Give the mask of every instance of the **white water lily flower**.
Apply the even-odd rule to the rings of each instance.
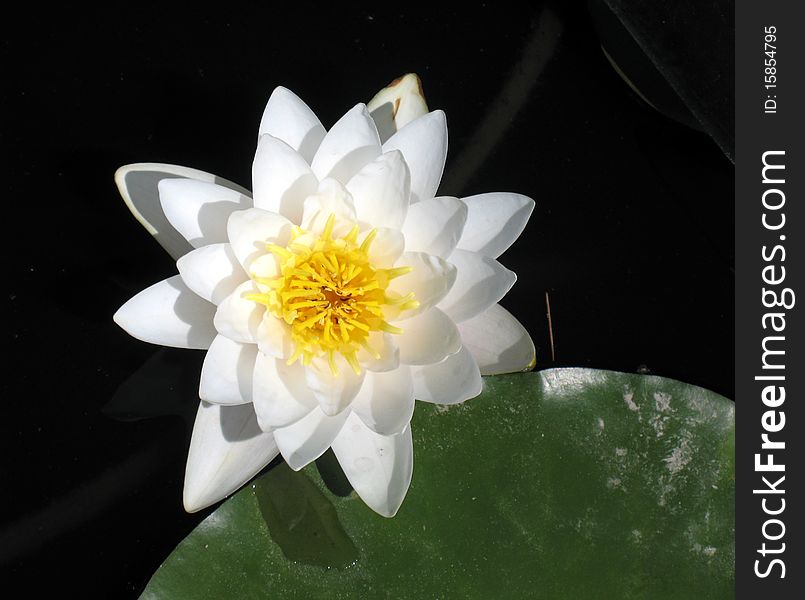
[[[157,344],[207,350],[200,379],[200,405],[194,427],[185,476],[184,504],[188,511],[197,511],[233,493],[280,453],[292,469],[300,469],[332,448],[352,486],[365,503],[383,516],[395,515],[410,484],[413,462],[411,423],[415,399],[442,404],[460,403],[481,393],[483,375],[532,368],[535,348],[523,327],[497,303],[515,282],[515,275],[495,260],[521,233],[535,204],[529,197],[510,193],[488,193],[461,199],[436,195],[447,155],[447,125],[443,111],[427,112],[417,76],[408,75],[382,91],[368,106],[356,104],[327,132],[306,104],[284,87],[274,90],[262,118],[253,169],[253,196],[240,187],[202,172],[168,165],[131,165],[118,171],[117,182],[134,213],[175,257],[179,274],[145,289],[119,309],[114,320],[134,337]]]

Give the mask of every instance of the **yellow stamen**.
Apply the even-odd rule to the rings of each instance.
[[[331,213],[327,220],[324,230],[322,234],[322,240],[327,241],[331,239],[332,232],[334,227],[336,215],[333,213]]]
[[[401,334],[405,331],[398,327],[393,326],[385,321],[382,321],[379,329],[386,332],[394,334]]]
[[[301,347],[297,346],[297,347],[290,358],[286,361],[289,366],[294,364],[302,355],[303,351]]]
[[[349,353],[343,355],[347,361],[352,368],[356,375],[361,375],[361,367],[354,351]]]
[[[409,273],[414,269],[410,266],[405,266],[403,267],[394,268],[390,269],[386,269],[385,272],[389,280],[396,278]]]
[[[373,228],[369,233],[361,245],[360,250],[364,253],[368,251],[372,243],[377,235],[377,230]]]
[[[369,344],[369,336],[374,332],[403,333],[401,329],[390,324],[385,320],[389,314],[395,318],[404,311],[419,308],[414,292],[402,295],[388,289],[390,281],[411,272],[413,267],[375,268],[368,251],[378,234],[376,229],[370,230],[359,245],[360,225],[354,224],[346,235],[334,237],[337,215],[330,214],[319,236],[296,226],[292,228],[291,237],[286,246],[266,242],[265,249],[277,257],[278,271],[275,277],[262,277],[252,274],[252,280],[261,286],[260,291],[243,294],[247,300],[266,306],[268,312],[288,324],[293,348],[288,364],[312,365],[315,358],[325,359],[333,375],[338,377],[337,355],[341,355],[356,374],[362,373],[358,352],[363,349],[376,360],[382,355]]]
[[[342,239],[349,244],[355,244],[357,240],[360,231],[360,227],[356,223],[347,235]]]
[[[287,259],[293,256],[291,252],[285,248],[274,244],[266,244],[266,249],[277,256],[283,259]]]
[[[381,357],[381,353],[372,347],[367,341],[363,340],[360,345],[376,360],[379,360]]]
[[[333,375],[337,377],[339,374],[339,370],[335,362],[334,351],[328,351],[328,358],[329,366]]]

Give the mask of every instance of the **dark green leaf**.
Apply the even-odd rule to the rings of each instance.
[[[183,541],[155,574],[144,593],[144,598],[518,598],[709,599],[734,597],[734,410],[731,401],[703,389],[661,378],[582,369],[559,369],[542,372],[487,378],[482,396],[464,404],[448,408],[419,403],[413,423],[415,470],[409,494],[395,519],[378,517],[353,494],[331,493],[313,465],[295,474],[282,464],[220,506]]]

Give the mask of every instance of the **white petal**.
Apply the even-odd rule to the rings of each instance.
[[[532,369],[535,363],[535,347],[527,331],[507,310],[497,303],[478,315],[458,325],[463,343],[472,354],[478,365],[482,375],[490,375],[522,371]]]
[[[263,430],[287,426],[301,419],[318,406],[318,401],[307,386],[302,365],[298,361],[289,367],[284,360],[266,356],[262,353],[258,353],[254,369],[253,401],[259,424]]]
[[[358,104],[349,111],[331,128],[322,141],[311,163],[312,170],[320,180],[331,176],[344,184],[365,165],[375,159],[380,153],[380,141],[376,128],[364,104]]]
[[[485,256],[496,258],[502,254],[521,234],[536,204],[532,199],[519,194],[498,192],[482,194],[463,198],[468,208],[468,214],[463,233],[457,248],[477,252]]]
[[[258,330],[265,312],[265,306],[244,297],[251,293],[259,293],[259,290],[252,281],[248,280],[239,286],[228,296],[222,301],[214,315],[214,324],[218,333],[238,342],[256,344],[258,340]]]
[[[459,323],[477,315],[502,298],[514,284],[516,280],[515,273],[507,269],[496,260],[470,251],[462,250],[455,250],[448,260],[457,267],[457,274],[455,282],[449,293],[439,304],[439,308],[452,318],[454,322]]]
[[[412,205],[409,209],[402,231],[405,237],[407,250],[424,252],[445,258],[449,256],[456,246],[461,237],[467,215],[467,207],[463,202],[453,197],[441,196],[427,199]]]
[[[338,376],[333,374],[327,359],[319,357],[314,359],[311,365],[304,368],[307,385],[316,397],[323,413],[330,416],[340,413],[350,404],[361,388],[365,377],[365,371],[362,370],[360,374],[356,374],[340,353],[334,355],[334,362],[338,372]]]
[[[443,111],[436,110],[414,120],[394,134],[382,147],[382,151],[401,150],[410,171],[411,181],[411,204],[415,203],[435,196],[442,176],[446,159],[448,142],[446,118]]]
[[[279,449],[289,466],[294,470],[299,470],[322,455],[329,448],[341,429],[350,411],[344,411],[334,416],[327,416],[317,407],[301,419],[285,427],[279,427],[274,430],[274,435]]]
[[[382,332],[374,331],[369,333],[368,345],[378,354],[370,354],[366,349],[362,348],[358,353],[358,359],[362,367],[369,371],[378,372],[383,372],[392,370],[397,368],[400,364],[399,355],[399,349],[392,334]]]
[[[292,148],[282,141],[270,135],[264,135],[260,137],[254,160],[252,173],[255,207],[261,209],[280,214],[297,224],[301,222],[304,199],[309,195],[315,193],[319,182],[305,160]]]
[[[375,432],[384,435],[390,435],[400,433],[410,423],[414,410],[414,392],[413,383],[410,367],[404,365],[393,371],[378,373],[369,373],[363,386],[353,402],[353,409],[367,426]]]
[[[212,403],[228,405],[246,404],[252,401],[252,377],[258,348],[253,344],[242,344],[231,340],[224,336],[218,335],[211,345],[205,357],[201,373],[199,395],[202,400]]]
[[[400,257],[405,249],[406,242],[402,233],[398,229],[384,228],[377,228],[376,235],[369,248],[369,255],[372,265],[376,268],[391,268]],[[361,245],[371,230],[367,230],[358,237],[357,243]]]
[[[227,241],[227,220],[233,212],[249,208],[253,202],[249,197],[239,192],[213,183],[203,182],[187,179],[162,179],[158,184],[161,206],[169,222],[194,248]]]
[[[272,253],[268,253],[257,257],[249,263],[249,268],[251,276],[255,278],[259,278],[270,279],[276,277],[281,274],[281,263],[277,256]]]
[[[399,129],[420,116],[427,114],[428,108],[424,96],[420,79],[416,74],[410,73],[393,81],[386,87],[376,94],[371,101],[367,104],[367,108],[376,124],[382,141],[384,142]]]
[[[216,335],[213,325],[214,305],[201,298],[186,286],[178,274],[146,288],[128,301],[116,312],[113,318],[116,323],[135,338],[151,343],[167,346],[184,348],[205,349],[209,347]]]
[[[266,243],[273,243],[284,246],[290,237],[293,224],[287,219],[281,215],[256,208],[235,212],[229,218],[227,226],[228,237],[235,255],[248,273],[253,260],[269,252],[265,248]]]
[[[277,87],[270,97],[263,114],[259,129],[259,135],[269,134],[283,141],[296,151],[309,163],[312,159],[326,133],[324,128],[317,117],[309,107],[291,91],[283,87]]]
[[[425,311],[439,302],[446,296],[453,285],[456,277],[456,270],[454,266],[441,258],[420,252],[405,252],[397,262],[394,268],[409,266],[414,268],[411,272],[393,279],[389,285],[388,290],[403,297],[412,291],[420,305],[418,309],[404,311],[401,315],[397,315],[387,309],[387,319],[394,320],[399,318],[406,319]]]
[[[384,227],[400,229],[405,221],[410,198],[410,174],[401,153],[397,150],[382,154],[364,167],[345,184],[353,199],[358,220],[373,227]]]
[[[236,184],[212,174],[182,166],[156,163],[136,163],[120,167],[115,174],[115,180],[120,193],[129,209],[135,217],[175,260],[193,248],[182,235],[170,224],[163,211],[159,197],[158,184],[164,178],[184,178],[213,183],[238,191],[245,196],[249,196],[249,192]]]
[[[272,434],[261,432],[251,405],[223,406],[201,402],[195,421],[186,468],[183,497],[185,509],[189,512],[196,512],[226,497],[247,482],[262,469],[279,453]]]
[[[471,354],[465,346],[460,351],[438,364],[412,368],[415,396],[419,400],[441,404],[454,404],[463,402],[480,394],[482,387],[482,381],[478,366]]]
[[[339,237],[346,234],[353,226],[356,221],[356,213],[352,197],[340,182],[331,177],[320,182],[317,192],[306,199],[304,203],[304,210],[301,225],[303,229],[319,234],[323,231],[329,218],[333,213],[337,218],[333,233],[333,237]]]
[[[354,489],[365,503],[374,511],[385,517],[391,517],[396,514],[407,492],[411,479],[413,468],[413,448],[410,426],[401,435],[385,436],[372,432],[354,412],[349,417],[341,432],[332,444],[333,450],[344,472]]]
[[[246,281],[248,277],[228,243],[220,243],[206,246],[193,250],[180,258],[177,262],[177,267],[184,282],[190,289],[203,298],[217,305],[239,285]]]
[[[263,316],[257,330],[257,343],[261,352],[269,356],[282,359],[286,359],[290,357],[293,351],[293,347],[291,339],[291,328],[284,320],[280,319],[267,311]]]
[[[409,365],[426,365],[439,362],[448,356],[457,352],[461,347],[461,339],[458,329],[451,319],[437,308],[433,307],[415,317],[405,320],[401,325],[403,333],[395,337],[400,353],[400,362]]]

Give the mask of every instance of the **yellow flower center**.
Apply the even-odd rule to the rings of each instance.
[[[371,230],[359,245],[360,228],[357,224],[343,237],[333,238],[335,215],[331,214],[320,237],[297,226],[293,230],[290,241],[286,247],[268,243],[265,247],[279,259],[280,274],[272,278],[252,277],[262,292],[246,295],[247,299],[265,305],[270,312],[290,325],[290,333],[294,348],[288,365],[300,360],[308,366],[315,357],[326,356],[333,375],[340,373],[334,358],[340,353],[358,375],[361,371],[358,353],[362,348],[375,358],[381,358],[378,350],[370,345],[370,332],[402,333],[401,329],[390,324],[385,319],[384,312],[415,309],[420,305],[412,292],[404,296],[388,290],[390,281],[411,271],[412,267],[376,268],[370,260],[369,249],[377,235],[377,230]]]

